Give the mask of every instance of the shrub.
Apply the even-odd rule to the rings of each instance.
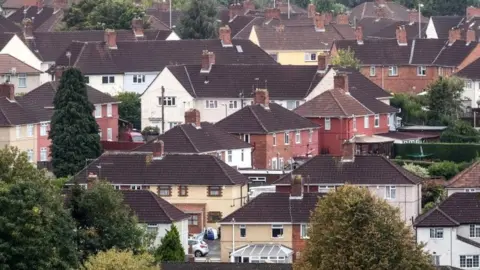
[[[459,167],[456,163],[449,161],[445,161],[443,162],[435,163],[431,165],[428,169],[428,171],[431,176],[443,177],[448,180],[449,179],[456,175],[459,171]]]
[[[412,163],[408,163],[404,165],[403,164],[403,168],[409,171],[418,176],[423,178],[427,178],[429,177],[429,173],[428,169],[423,167],[419,165],[416,165]]]
[[[159,131],[159,127],[155,126],[148,126],[144,128],[142,132],[141,132],[143,136],[154,135],[159,135],[160,129]]]

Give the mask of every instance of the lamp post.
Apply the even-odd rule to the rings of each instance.
[[[420,3],[419,2],[418,9],[418,34],[420,39],[422,38],[421,33],[421,8],[425,6],[424,5]]]

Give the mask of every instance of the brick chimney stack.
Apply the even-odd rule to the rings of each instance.
[[[89,172],[88,174],[87,181],[87,189],[92,189],[94,185],[98,182],[98,176],[97,174],[93,172]]]
[[[399,46],[406,46],[408,45],[406,29],[405,31],[405,25],[401,25],[397,27],[396,31],[396,35],[397,41]]]
[[[164,156],[164,143],[162,140],[158,139],[157,139],[153,142],[152,147],[153,145],[153,160],[155,160],[162,159]]]
[[[410,25],[414,24],[414,23],[419,21],[419,12],[417,10],[413,9],[411,10],[409,10],[409,23]]]
[[[354,162],[355,156],[355,144],[348,141],[345,141],[342,146],[342,154],[341,161],[344,162]]]
[[[235,4],[236,3],[229,5],[229,17],[230,21],[234,19],[237,16],[245,14],[244,13],[243,8],[239,3]]]
[[[480,8],[475,7],[471,6],[468,6],[466,10],[466,16],[467,20],[469,20],[475,17],[476,17],[480,16]]]
[[[474,30],[470,28],[467,30],[466,37],[466,43],[467,47],[471,42],[476,42],[476,35]]]
[[[2,83],[4,84],[0,84],[0,97],[6,97],[10,100],[15,100],[15,88],[13,84],[7,83]]]
[[[349,22],[348,15],[343,13],[342,14],[338,14],[336,17],[336,23],[339,25],[349,25]]]
[[[132,19],[132,27],[135,37],[144,37],[144,30],[143,19],[138,17],[136,17]]]
[[[55,75],[54,73],[55,79],[55,81],[60,81],[60,80],[62,76],[64,71],[64,67],[58,66],[55,69]]]
[[[264,15],[267,20],[275,19],[280,20],[280,15],[281,13],[279,8],[267,8],[266,10],[265,8],[265,13]]]
[[[304,188],[303,183],[303,177],[300,175],[292,175],[291,189],[290,192],[290,199],[301,199],[303,196],[303,192]]]
[[[36,2],[37,10],[37,14],[41,12],[43,8],[44,4],[43,0],[37,0]]]
[[[223,26],[225,27],[220,27],[219,32],[219,37],[221,41],[223,47],[233,47],[231,36],[231,30],[229,26],[227,25]]]
[[[215,54],[212,52],[207,51],[209,50],[203,50],[202,52],[201,71],[199,72],[204,73],[209,73],[211,69],[211,68],[215,63]]]
[[[334,77],[334,88],[337,89],[341,89],[345,91],[345,92],[349,92],[349,89],[348,78],[347,74],[336,74]]]
[[[456,40],[460,40],[461,38],[461,32],[459,28],[457,27],[453,27],[453,28],[449,30],[449,45],[451,46]]]
[[[269,107],[269,94],[267,89],[263,89],[257,88],[255,92],[254,103],[254,104],[258,104],[262,105],[267,108]]]
[[[315,27],[315,31],[318,32],[325,32],[325,20],[324,15],[317,12],[318,13],[315,13],[314,21]]]
[[[326,12],[325,14],[324,12],[324,17],[325,25],[329,25],[333,20],[333,14],[330,12]]]
[[[201,121],[200,114],[199,110],[195,109],[191,109],[189,110],[184,113],[185,124],[193,124],[195,127],[200,128],[201,126]]]
[[[327,69],[328,64],[327,55],[323,54],[319,54],[318,56],[317,54],[318,68],[317,73],[325,74],[325,73]]]
[[[386,17],[386,13],[385,8],[381,7],[376,7],[375,10],[375,12],[377,19],[384,18]]]
[[[363,30],[361,26],[357,26],[357,28],[355,30],[355,34],[356,40],[358,45],[362,45],[364,44],[363,39]]]
[[[22,20],[23,30],[24,38],[27,39],[32,39],[34,38],[33,33],[33,23],[31,19],[30,18],[26,18]]]
[[[115,30],[111,29],[106,29],[104,35],[104,41],[110,50],[111,49],[116,49],[118,48],[116,42],[116,38],[117,34]]]
[[[169,2],[167,1],[163,1],[159,2],[154,2],[153,4],[153,8],[157,9],[159,11],[165,12],[169,11]]]
[[[316,13],[316,7],[315,5],[311,3],[311,4],[308,5],[307,14],[309,19],[310,18],[314,18]]]

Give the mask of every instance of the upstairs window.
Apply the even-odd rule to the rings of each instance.
[[[301,224],[301,238],[303,239],[307,239],[309,238],[308,234],[309,226],[308,224]]]
[[[222,187],[220,186],[209,186],[208,189],[207,194],[208,192],[208,196],[213,197],[218,197],[222,196]]]
[[[364,116],[364,128],[369,128],[369,116]]]
[[[27,75],[24,73],[19,73],[18,76],[18,87],[21,88],[26,88],[27,86]]]
[[[236,109],[238,106],[237,101],[233,100],[231,101],[229,101],[229,108],[232,109]]]
[[[144,75],[136,74],[138,75],[133,75],[133,83],[136,84],[141,84],[145,83],[145,75]]]
[[[271,228],[272,230],[272,238],[283,238],[283,236],[284,230],[283,225],[278,225],[274,224],[274,226],[273,224]]]
[[[444,233],[443,228],[430,228],[430,238],[435,239],[443,239],[443,235]]]
[[[183,197],[188,196],[188,186],[179,186],[178,189],[178,196],[179,196]]]
[[[284,135],[284,144],[287,145],[289,144],[290,139],[289,138],[289,134],[290,136],[289,132],[285,132]]]
[[[111,84],[115,83],[115,77],[112,75],[108,75],[110,76],[102,76],[102,84]]]
[[[247,233],[246,225],[239,225],[240,233],[240,237],[245,238]]]
[[[169,186],[159,186],[158,189],[158,195],[161,196],[171,196],[171,187]]]
[[[325,117],[325,130],[331,130],[331,119],[327,117],[326,119]]]
[[[470,80],[465,80],[464,85],[465,83],[465,88],[470,89],[474,88],[473,87],[473,82]]]
[[[97,118],[101,118],[102,116],[102,105],[98,104],[96,105],[95,106],[95,117]]]
[[[392,200],[396,199],[396,187],[394,186],[386,186],[386,199],[388,199]]]
[[[206,100],[205,108],[210,109],[217,108],[218,106],[218,104],[216,100]]]
[[[295,140],[296,144],[300,144],[301,142],[301,133],[298,129],[295,133]]]
[[[480,238],[480,225],[476,225],[472,224],[471,226],[470,224],[470,231],[469,229],[470,234],[470,238]]]
[[[380,118],[379,114],[375,114],[374,117],[374,127],[378,128],[380,125],[379,126],[380,122]]]
[[[27,127],[27,136],[29,137],[33,137],[34,133],[34,125],[32,124],[28,124]]]
[[[109,103],[107,105],[107,117],[112,117],[112,105],[113,104]]]
[[[371,77],[376,76],[376,67],[375,66],[371,66],[370,69],[370,75]]]
[[[40,123],[40,136],[46,136],[47,134],[47,132],[49,124],[48,122],[44,122]]]
[[[317,61],[317,54],[314,52],[306,52],[304,55],[304,59],[306,62]]]
[[[388,70],[388,76],[398,76],[398,67],[396,66],[390,66]]]
[[[418,66],[417,69],[417,76],[426,76],[426,70],[427,70],[425,66]]]
[[[311,129],[310,128],[309,133],[308,142],[311,143],[312,143],[313,139],[313,130]]]
[[[273,133],[272,136],[272,145],[275,146],[277,145],[277,140],[276,133]]]
[[[176,106],[176,97],[167,96],[165,97],[164,97],[163,101],[163,105],[165,106],[169,106],[171,107]],[[162,99],[163,98],[159,97],[159,104],[162,105]]]

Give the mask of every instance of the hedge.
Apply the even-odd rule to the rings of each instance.
[[[415,155],[421,154],[420,147],[422,147],[424,155],[431,155],[424,158],[424,160],[445,161],[451,161],[459,163],[462,162],[469,162],[478,157],[480,153],[480,144],[444,143],[425,143],[421,144],[394,144],[394,154],[404,159],[413,159]]]

